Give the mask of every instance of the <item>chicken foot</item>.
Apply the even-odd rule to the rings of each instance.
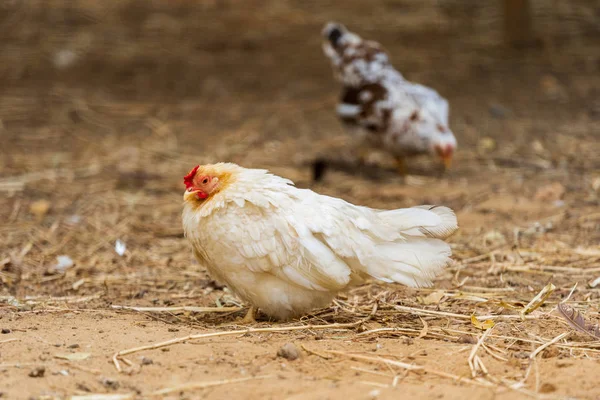
[[[248,325],[257,323],[256,319],[255,319],[257,311],[257,308],[253,306],[250,306],[245,316],[240,320],[239,324]]]

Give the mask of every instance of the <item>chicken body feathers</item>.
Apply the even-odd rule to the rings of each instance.
[[[184,230],[200,263],[206,266],[211,274],[225,283],[244,300],[260,308],[269,315],[283,319],[304,314],[313,308],[327,305],[336,293],[368,275],[387,282],[397,282],[413,287],[430,286],[435,275],[450,261],[450,247],[443,240],[457,229],[456,219],[452,211],[444,207],[425,206],[405,209],[382,211],[354,205],[343,200],[318,194],[310,190],[296,188],[291,181],[270,174],[266,171],[246,169],[228,163],[228,167],[236,171],[233,183],[226,189],[199,206],[186,202],[183,213]]]
[[[336,79],[343,84],[343,92],[337,108],[337,114],[343,121],[355,124],[365,129],[364,139],[372,145],[382,147],[396,156],[409,156],[424,153],[436,154],[436,148],[457,147],[456,140],[449,126],[449,103],[431,88],[408,81],[392,65],[386,52],[379,43],[366,40],[347,30],[342,24],[328,23],[323,31],[324,38],[323,49],[332,66]]]

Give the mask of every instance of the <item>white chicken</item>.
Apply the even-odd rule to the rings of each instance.
[[[378,42],[364,40],[338,23],[328,23],[323,30],[323,49],[333,68],[335,76],[343,85],[343,92],[337,108],[337,115],[345,122],[362,127],[361,135],[367,145],[383,148],[395,156],[401,174],[405,174],[404,159],[409,156],[428,153],[439,156],[448,168],[457,145],[456,139],[449,127],[449,106],[447,101],[431,88],[407,81],[391,64],[388,55]]]
[[[247,169],[231,163],[218,163],[195,167],[185,178],[184,208],[182,217],[184,231],[200,264],[206,266],[212,277],[220,281],[251,306],[246,321],[253,321],[256,308],[275,319],[287,319],[303,315],[316,308],[328,305],[337,293],[370,276],[385,282],[395,282],[414,287],[430,286],[435,275],[450,262],[450,246],[442,240],[458,230],[454,212],[447,207],[425,206],[393,210],[378,210],[354,205],[340,199],[318,194],[308,189],[297,189],[290,180],[270,174],[267,170]]]

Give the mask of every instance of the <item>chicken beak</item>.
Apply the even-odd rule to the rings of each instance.
[[[184,193],[184,197],[183,195],[184,201],[186,201],[192,199],[205,199],[208,197],[206,193],[199,189],[193,187],[189,187]]]
[[[190,191],[186,190],[183,195],[184,202],[185,201],[186,201],[195,197],[195,193]]]

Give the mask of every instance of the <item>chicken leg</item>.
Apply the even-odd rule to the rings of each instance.
[[[253,324],[257,323],[256,319],[255,319],[257,311],[257,308],[253,306],[250,306],[244,318],[241,319],[239,323],[243,325],[246,325]]]
[[[405,161],[403,157],[395,157],[396,164],[396,168],[399,175],[404,177],[405,176],[406,176],[408,171],[407,170]]]
[[[357,157],[358,165],[363,166],[367,164],[369,153],[370,155],[370,149],[363,147],[359,147],[358,151],[357,152]]]

